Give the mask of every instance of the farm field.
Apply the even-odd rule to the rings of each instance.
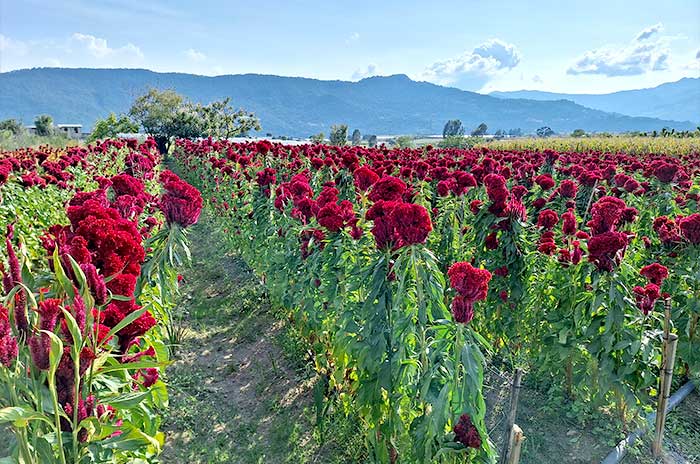
[[[116,139],[64,148],[22,148],[0,154],[0,228],[6,233],[2,255],[3,299],[0,308],[0,450],[6,462],[270,462],[491,463],[500,459],[511,379],[518,368],[524,373],[516,422],[525,432],[521,463],[543,462],[555,456],[574,463],[598,462],[623,438],[638,427],[656,406],[665,330],[677,336],[673,390],[698,378],[700,358],[700,152],[686,140],[619,142],[601,140],[502,141],[471,149],[403,148],[279,144],[267,141],[177,140],[165,160],[151,138],[141,141]],[[677,458],[697,459],[697,392],[668,417],[667,445]],[[648,442],[640,441],[624,462],[648,462]]]

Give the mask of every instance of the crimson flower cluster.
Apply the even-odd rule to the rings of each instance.
[[[586,224],[590,227],[591,236],[588,242],[588,259],[595,264],[598,270],[610,272],[619,264],[629,243],[629,234],[615,230],[617,226],[625,223],[634,217],[630,212],[624,201],[618,198],[606,196],[594,203],[591,210],[591,220]]]
[[[377,248],[382,249],[398,249],[405,246],[424,243],[432,228],[432,224],[427,210],[421,205],[399,201],[378,199],[367,212],[366,219],[373,221],[371,232],[374,237]]]
[[[465,413],[460,416],[458,423],[454,426],[455,440],[460,443],[469,448],[473,448],[477,449],[481,447],[482,440],[478,430],[472,422],[471,417]]]
[[[473,267],[469,262],[456,262],[447,270],[451,286],[458,294],[453,300],[451,307],[453,316],[456,322],[465,324],[470,323],[474,316],[474,302],[486,299],[488,292],[488,285],[492,275],[488,270]]]
[[[653,309],[656,302],[661,297],[660,288],[664,279],[668,277],[669,273],[666,267],[658,263],[654,263],[644,267],[640,270],[640,274],[647,278],[648,282],[644,287],[640,286],[634,286],[633,291],[637,305],[644,315],[648,315]]]
[[[196,223],[201,212],[202,206],[202,198],[200,193],[197,189],[181,179],[177,175],[170,171],[166,170],[161,173],[160,178],[160,182],[163,188],[164,192],[161,197],[160,206],[168,224],[177,224],[184,228]]]

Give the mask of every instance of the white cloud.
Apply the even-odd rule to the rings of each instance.
[[[355,41],[359,40],[360,36],[361,35],[357,32],[353,32],[346,40],[347,45],[348,44]]]
[[[576,60],[574,64],[567,69],[567,74],[573,75],[588,74],[598,74],[610,77],[640,75],[652,71],[660,71],[669,69],[668,61],[670,52],[668,47],[669,37],[659,36],[664,27],[660,23],[643,30],[635,36],[634,40],[626,45],[609,45],[588,51]]]
[[[87,48],[87,51],[94,57],[99,59],[114,58],[143,59],[144,55],[138,47],[130,43],[118,48],[110,48],[107,43],[106,39],[96,37],[88,34],[84,34],[76,32],[70,37],[73,41]]]
[[[22,56],[27,54],[29,48],[27,44],[21,41],[14,40],[0,33],[0,52],[10,53]]]
[[[532,81],[535,83],[543,83],[543,81],[542,77],[538,75],[535,75],[532,77]]]
[[[506,43],[498,39],[491,39],[472,50],[454,58],[434,63],[424,70],[422,77],[426,80],[440,84],[453,85],[464,89],[475,90],[480,88],[495,76],[516,67],[520,61],[520,53],[514,45]]]
[[[354,71],[352,75],[352,80],[359,80],[376,75],[378,70],[377,65],[371,63],[364,68],[360,68]]]
[[[644,29],[636,36],[635,40],[640,41],[648,39],[654,35],[659,33],[663,30],[663,26],[660,22],[654,25]]]
[[[192,48],[189,49],[185,51],[185,55],[191,60],[195,62],[201,62],[205,60],[207,58],[205,54]]]

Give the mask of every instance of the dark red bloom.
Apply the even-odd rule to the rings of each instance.
[[[472,422],[470,416],[467,414],[462,414],[459,419],[458,423],[454,427],[455,441],[462,443],[464,446],[477,449],[481,447],[482,440],[479,432]]]
[[[451,287],[457,291],[464,298],[466,302],[472,304],[477,301],[486,299],[488,292],[488,284],[492,276],[488,270],[473,267],[469,262],[457,262],[452,265],[448,271]]]
[[[336,232],[342,229],[344,225],[341,208],[336,203],[332,202],[320,208],[317,214],[317,220],[319,224],[327,229],[331,232]]]
[[[565,198],[575,198],[577,193],[577,186],[575,182],[569,179],[565,179],[559,184],[558,190],[561,196]]]
[[[564,234],[572,236],[576,233],[577,227],[577,221],[574,213],[571,209],[566,212],[562,214],[562,230]]]
[[[658,235],[661,241],[665,244],[673,244],[681,241],[680,228],[679,230],[678,224],[666,216],[658,216],[653,223],[653,228]]]
[[[427,211],[423,206],[412,203],[397,203],[391,212],[393,222],[400,246],[424,243],[432,228],[431,220]]]
[[[660,298],[660,291],[659,286],[653,283],[648,283],[645,287],[635,286],[633,289],[637,305],[644,314],[647,315],[653,310],[655,302]]]
[[[550,209],[545,209],[547,210],[542,210],[539,214],[538,218],[537,225],[547,230],[551,230],[559,222],[559,218],[556,212]]]
[[[160,176],[160,180],[164,190],[160,203],[160,207],[166,218],[167,224],[178,224],[182,227],[187,227],[197,222],[202,208],[202,198],[200,192],[195,188],[170,171],[163,171]]]
[[[606,196],[594,203],[591,209],[591,219],[587,224],[590,228],[593,235],[601,234],[607,232],[613,231],[615,227],[620,221],[626,206],[624,201],[615,197]]]
[[[399,205],[400,202],[379,200],[366,212],[366,219],[373,221],[373,226],[371,230],[376,242],[377,248],[384,249],[393,247],[397,239],[395,231],[395,227],[394,218],[392,214],[393,209]]]
[[[609,231],[591,237],[588,244],[589,261],[594,263],[598,269],[609,272],[613,270],[620,262],[625,249],[628,243],[628,238],[625,233]]]
[[[361,166],[353,172],[354,181],[357,188],[361,191],[366,191],[379,180],[379,176],[370,168],[367,166]]]
[[[401,179],[391,176],[385,176],[375,183],[369,195],[369,199],[375,202],[380,200],[389,201],[400,201],[407,188],[406,184]]]
[[[554,187],[555,183],[550,174],[543,174],[542,175],[538,175],[534,180],[536,184],[540,186],[542,190],[548,190]]]
[[[689,242],[696,245],[700,243],[700,213],[695,213],[683,218],[678,221],[678,225],[682,236]]]
[[[660,286],[662,284],[663,280],[667,278],[669,274],[668,268],[658,263],[654,263],[649,265],[645,266],[640,270],[640,274],[648,279],[650,283]]]
[[[0,305],[0,365],[9,368],[13,361],[18,356],[18,348],[17,339],[12,334],[9,319],[8,309],[2,305]]]

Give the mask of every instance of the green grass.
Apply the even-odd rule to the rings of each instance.
[[[170,390],[170,408],[163,423],[167,436],[162,462],[191,463],[348,463],[361,461],[365,451],[358,424],[352,419],[338,413],[330,415],[326,427],[331,431],[323,441],[314,423],[313,387],[317,380],[306,358],[306,347],[295,331],[271,310],[264,288],[248,267],[238,258],[226,253],[222,238],[214,228],[207,215],[203,215],[199,225],[193,227],[191,237],[194,264],[183,273],[185,278],[179,310],[183,314],[187,335],[179,351],[178,360],[167,370],[167,380]]]

